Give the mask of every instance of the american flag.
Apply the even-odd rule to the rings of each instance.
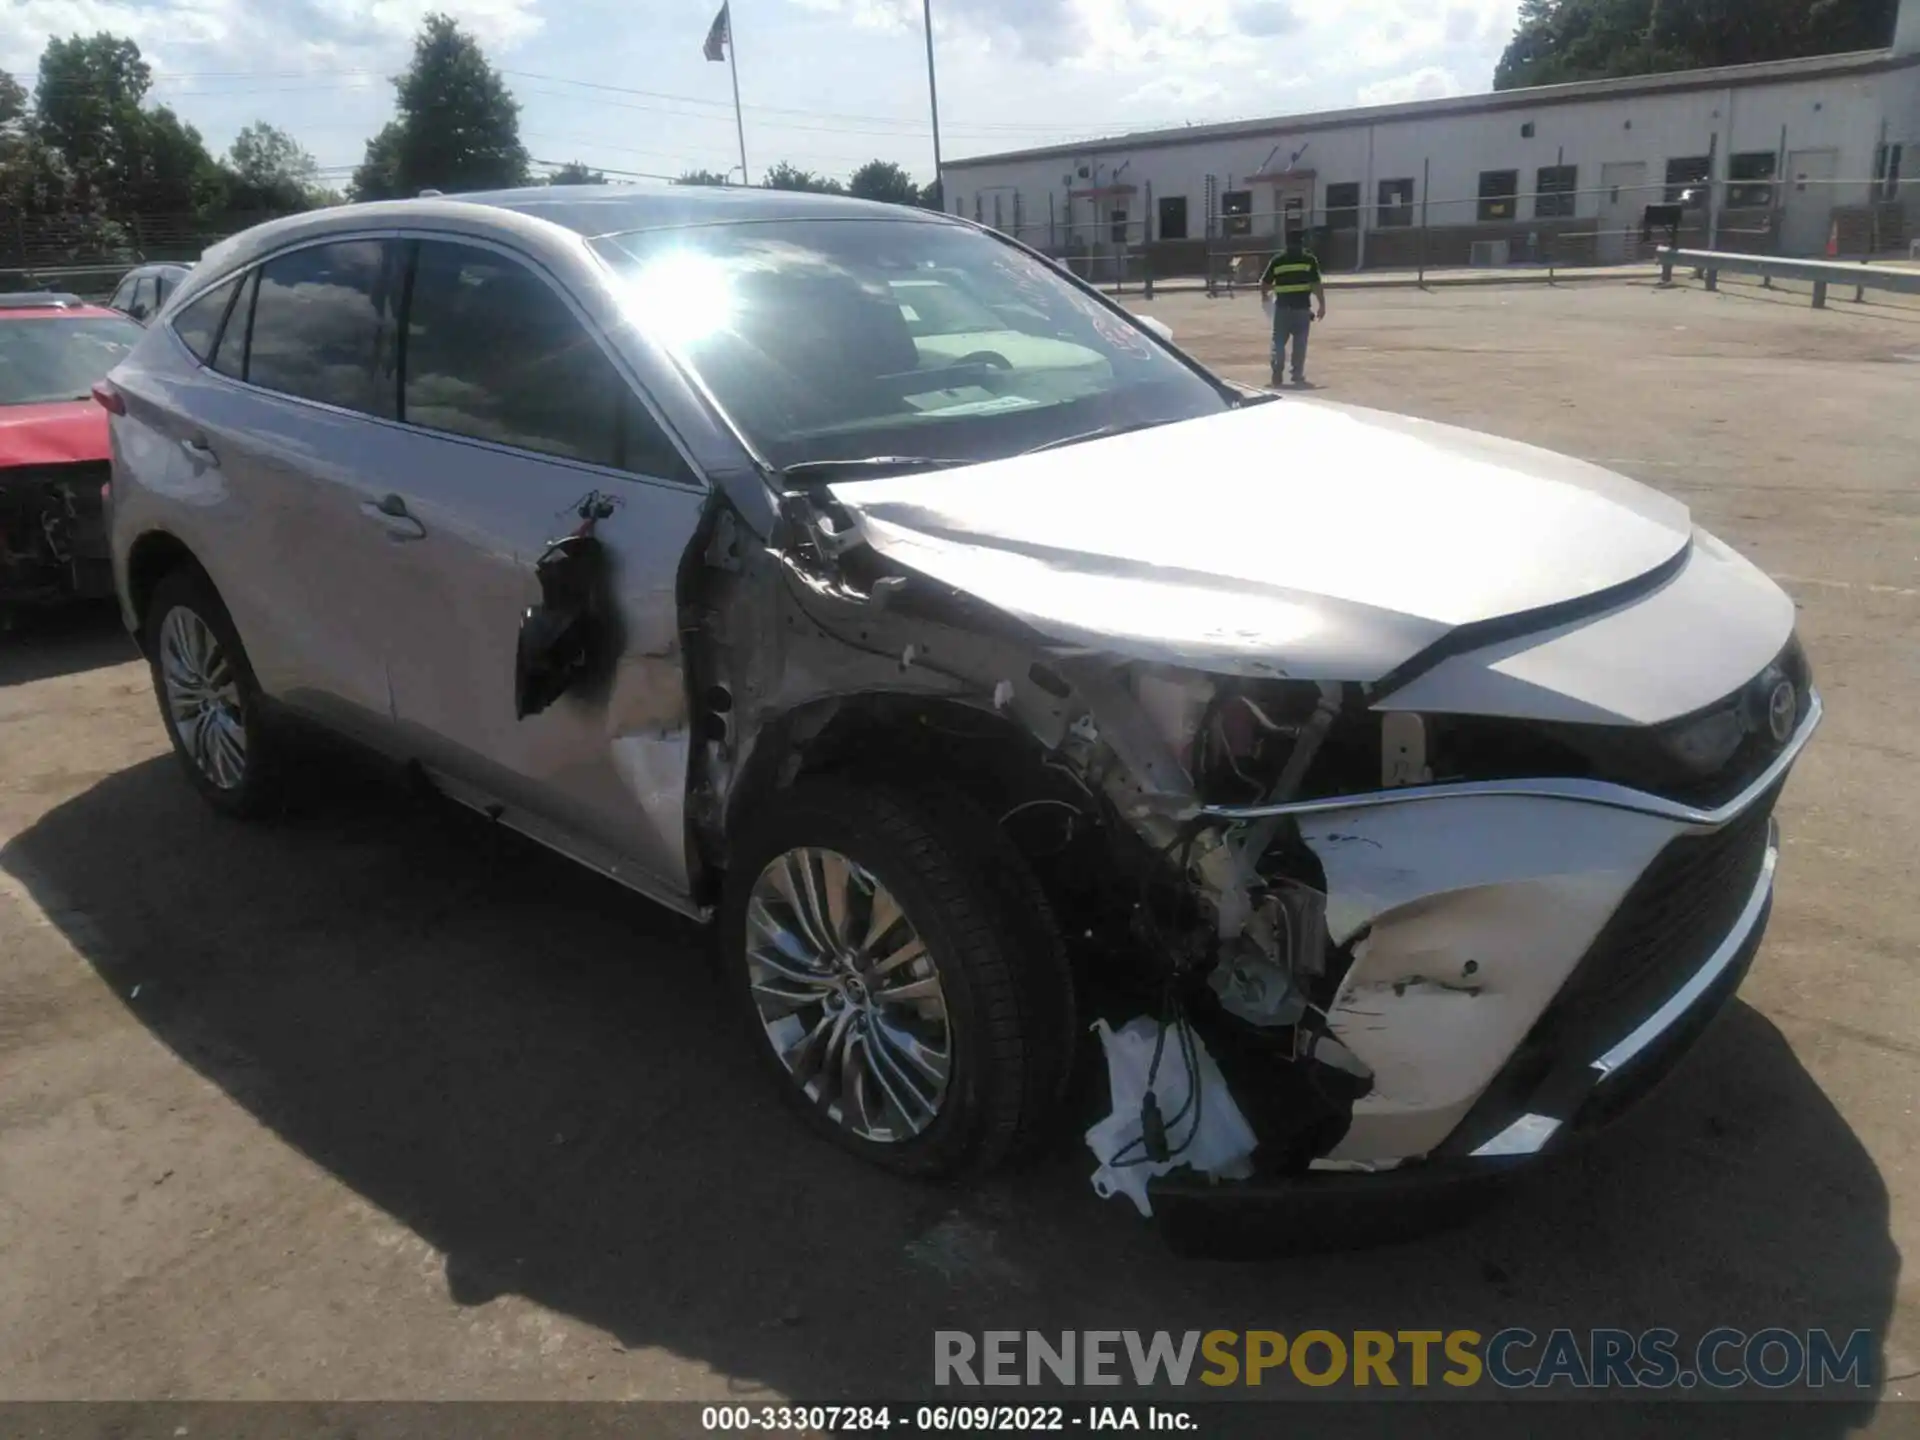
[[[703,49],[705,59],[714,62],[723,61],[726,57],[725,47],[731,43],[729,5],[723,3],[710,28]]]

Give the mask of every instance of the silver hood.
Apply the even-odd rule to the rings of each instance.
[[[1371,682],[1389,673],[1459,627],[1554,606],[1631,582],[1675,559],[1693,535],[1688,510],[1680,503],[1597,466],[1476,432],[1327,402],[1290,399],[1208,418],[960,470],[834,485],[831,492],[880,554],[1014,614],[1063,644],[1225,673]]]

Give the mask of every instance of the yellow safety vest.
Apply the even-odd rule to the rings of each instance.
[[[1310,294],[1319,282],[1319,270],[1317,259],[1310,254],[1304,254],[1296,259],[1281,255],[1270,261],[1264,276],[1276,295]]]

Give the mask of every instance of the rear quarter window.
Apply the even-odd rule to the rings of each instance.
[[[213,358],[229,308],[241,282],[236,278],[211,289],[184,306],[173,319],[172,326],[176,334],[201,363],[210,363]]]

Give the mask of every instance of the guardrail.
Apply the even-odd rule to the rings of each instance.
[[[1896,293],[1920,295],[1920,270],[1845,262],[1807,260],[1706,251],[1663,248],[1659,252],[1663,284],[1671,284],[1676,266],[1690,267],[1703,274],[1708,291],[1717,290],[1721,271],[1759,276],[1769,283],[1776,279],[1810,283],[1813,288],[1812,307],[1825,309],[1830,286],[1854,286],[1856,302],[1863,301],[1866,289],[1873,288]]]

